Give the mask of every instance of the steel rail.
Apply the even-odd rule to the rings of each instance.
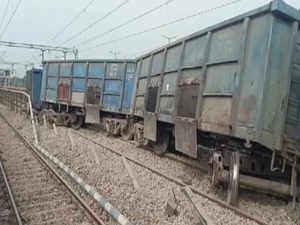
[[[134,163],[135,164],[140,166],[164,178],[183,187],[187,185],[184,183],[180,180],[174,177],[165,174],[154,168],[147,166],[143,163],[132,157],[124,155],[115,150],[100,143],[84,135],[77,131],[71,131],[75,134],[97,145],[101,147],[105,150],[109,151],[121,157],[123,156],[128,160]],[[196,194],[200,195],[200,196],[209,200],[219,205],[224,208],[228,209],[232,211],[238,215],[251,220],[259,224],[260,225],[266,225],[268,224],[259,219],[254,217],[246,212],[236,207],[230,205],[225,202],[215,198],[215,197],[209,195],[204,193],[196,188],[190,187],[191,190]]]
[[[14,196],[10,186],[8,182],[8,181],[4,167],[1,161],[0,162],[0,167],[1,173],[3,177],[5,184],[7,188],[8,193],[11,205],[13,209],[14,214],[16,218],[16,220],[18,224],[19,225],[23,225],[23,223],[17,207],[16,205]]]
[[[71,194],[72,196],[76,198],[82,207],[94,218],[97,223],[101,225],[105,225],[105,224],[96,214],[84,201],[72,188],[65,180],[65,179],[60,176],[55,170],[43,157],[38,151],[35,146],[30,143],[27,139],[27,138],[22,135],[15,127],[11,125],[7,119],[0,113],[0,116],[8,125],[14,132],[17,136],[27,147],[41,163],[42,165],[46,166],[47,169],[64,185]],[[22,222],[21,224],[18,225],[22,225]],[[1,166],[1,161],[0,164]]]
[[[8,91],[12,93],[19,93],[24,95],[28,98],[29,106],[31,117],[31,122],[33,129],[33,133],[35,141],[35,144],[31,146],[40,153],[41,153],[45,156],[51,161],[59,168],[72,178],[74,182],[81,186],[83,190],[87,192],[108,214],[120,224],[123,225],[132,225],[127,218],[120,213],[117,208],[116,208],[112,205],[92,187],[88,184],[83,181],[80,177],[69,168],[65,166],[65,165],[42,148],[39,144],[39,142],[37,134],[36,124],[33,115],[33,111],[30,97],[27,93],[20,91],[13,90],[9,90],[4,88],[0,88],[0,90],[4,91]],[[20,139],[25,139],[26,141],[26,138],[21,135],[6,119],[2,114],[2,117],[14,131],[15,131],[22,137],[24,137]]]

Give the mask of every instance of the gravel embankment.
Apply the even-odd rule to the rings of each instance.
[[[197,216],[190,203],[177,185],[148,171],[141,167],[129,162],[128,162],[141,189],[135,190],[131,179],[124,165],[122,158],[84,139],[62,127],[58,127],[58,136],[53,131],[40,127],[42,146],[69,166],[90,184],[96,187],[98,191],[104,195],[107,199],[135,224],[159,224],[164,225],[195,224],[197,221]],[[104,133],[91,130],[82,129],[80,132],[100,143],[116,150],[123,154],[133,157],[147,165],[158,169],[164,173],[185,181],[190,181],[193,187],[218,198],[225,199],[224,191],[220,190],[211,189],[209,179],[207,175],[197,170],[178,162],[165,158],[158,157],[150,152],[137,148],[133,144],[114,138],[108,138]],[[268,224],[277,225],[291,225],[295,224],[289,216],[289,205],[285,202],[276,198],[264,195],[246,191],[242,191],[240,195],[240,202],[239,207],[254,216],[256,216]],[[252,221],[247,220],[238,216],[229,210],[223,208],[199,196],[194,194],[193,197],[196,201],[198,207],[203,209],[212,220],[217,224],[257,224]],[[32,131],[29,120],[20,120],[12,113],[3,108],[0,108],[1,112],[5,114],[22,132],[26,136],[32,138]],[[167,217],[165,210],[167,201],[173,190],[178,204],[178,216]]]

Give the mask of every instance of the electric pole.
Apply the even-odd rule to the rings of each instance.
[[[114,59],[115,59],[119,58],[116,56],[120,55],[120,52],[118,51],[111,50],[110,52],[113,56],[114,54]]]

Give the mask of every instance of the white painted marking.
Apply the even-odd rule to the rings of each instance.
[[[122,225],[126,225],[128,222],[128,221],[124,216],[120,214],[118,218],[119,223]]]
[[[98,193],[96,192],[94,195],[94,199],[95,197],[96,201],[100,201],[102,198],[102,196]]]
[[[111,204],[110,203],[106,203],[104,207],[109,213],[112,208],[113,208]]]

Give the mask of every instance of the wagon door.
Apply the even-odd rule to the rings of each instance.
[[[58,85],[58,99],[59,103],[68,104],[69,104],[71,92],[71,84],[72,68],[72,64],[70,63],[63,63],[61,64],[60,65],[60,75]]]
[[[86,122],[89,123],[99,123],[100,121],[100,105],[102,98],[103,82],[105,70],[104,63],[91,63],[89,65],[88,80],[87,84],[86,105]]]
[[[166,52],[162,51],[155,54],[151,57],[146,58],[143,60],[142,71],[144,74],[148,74],[148,82],[146,92],[145,102],[144,123],[144,137],[149,140],[156,142],[157,138],[157,115],[159,102],[159,93],[161,81],[161,75],[163,72],[164,56]]]
[[[186,41],[184,48],[183,54],[183,58],[181,63],[180,74],[179,79],[177,83],[176,100],[176,108],[175,112],[176,116],[174,123],[175,123],[175,130],[176,150],[185,153],[185,154],[195,158],[197,157],[197,115],[198,95],[200,90],[200,86],[202,78],[205,50],[208,40],[206,36],[201,36],[195,38],[191,40]]]

